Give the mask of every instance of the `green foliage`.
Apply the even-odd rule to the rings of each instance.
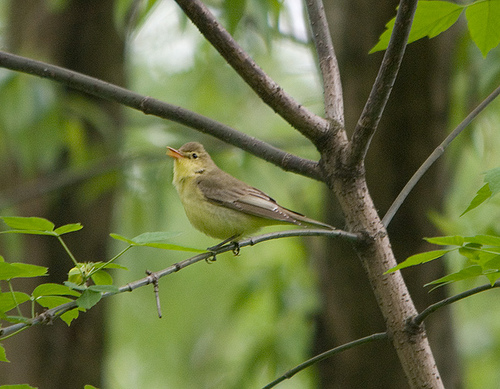
[[[468,212],[482,204],[482,203],[500,192],[500,167],[499,167],[486,171],[484,181],[486,182],[484,186],[480,188],[468,207],[461,215],[462,216]]]
[[[426,285],[433,285],[442,286],[453,282],[476,278],[482,276],[486,277],[492,285],[500,278],[500,237],[488,235],[478,235],[470,237],[454,236],[447,236],[431,238],[425,238],[430,243],[448,247],[450,248],[425,252],[413,255],[385,273],[390,273],[395,271],[427,262],[440,258],[449,252],[456,251],[461,255],[467,259],[467,265],[462,269],[456,272],[431,282]]]
[[[163,243],[162,242],[171,238],[179,235],[179,233],[173,232],[147,232],[139,235],[131,239],[122,236],[114,233],[110,234],[111,237],[117,240],[125,242],[132,246],[142,246],[151,247],[168,250],[184,251],[201,253],[207,251],[178,245]]]
[[[13,385],[2,385],[1,384],[0,389],[38,389],[35,387],[33,387],[27,384],[17,384]]]
[[[409,44],[426,36],[432,38],[449,29],[458,19],[464,10],[468,28],[471,38],[479,49],[484,57],[494,48],[500,43],[500,2],[497,0],[480,0],[467,5],[461,5],[445,1],[419,1],[413,22],[412,27],[408,41]],[[379,41],[371,50],[370,53],[387,49],[395,22],[395,17],[387,23],[385,32],[380,36]]]

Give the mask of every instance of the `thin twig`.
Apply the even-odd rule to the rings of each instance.
[[[339,68],[332,41],[331,35],[322,0],[307,0],[306,3],[314,42],[316,49],[323,82],[325,109],[326,118],[334,121],[334,127],[340,129],[344,129],[344,112],[342,88]]]
[[[214,120],[177,106],[146,96],[139,94],[113,84],[70,70],[31,59],[0,51],[0,67],[22,72],[59,82],[74,89],[105,99],[116,102],[137,110],[179,123],[215,137],[227,143],[231,144],[289,171],[322,181],[322,175],[317,162],[298,157],[277,148],[263,141],[245,134]]]
[[[152,273],[146,277],[123,286],[119,288],[117,292],[109,292],[102,295],[103,298],[117,294],[132,291],[138,288],[151,284],[154,279],[159,279],[170,274],[177,272],[182,269],[193,264],[210,258],[216,255],[242,247],[251,246],[264,241],[288,237],[311,236],[327,236],[355,241],[361,239],[360,235],[340,230],[314,229],[295,229],[297,230],[279,231],[245,239],[237,243],[230,243],[217,248],[216,250],[202,253],[174,264],[162,270]],[[68,311],[77,307],[76,301],[72,301],[50,309],[44,312],[43,316],[39,315],[34,318],[22,323],[19,323],[0,329],[0,337],[4,338],[26,327],[42,324],[46,317],[56,318]]]
[[[419,314],[414,317],[407,325],[411,328],[415,328],[419,327],[422,323],[430,314],[443,307],[458,301],[465,298],[481,292],[495,288],[500,287],[500,281],[496,281],[493,285],[487,284],[477,287],[447,298],[440,301],[431,305],[425,309]]]
[[[383,58],[382,63],[368,99],[361,114],[353,134],[351,148],[348,162],[348,166],[356,166],[363,162],[372,138],[377,128],[390,95],[404,55],[412,23],[418,0],[401,0],[397,12],[395,24],[389,44]]]
[[[224,28],[205,5],[200,0],[175,0],[187,16],[226,61],[263,101],[295,128],[312,141],[316,143],[328,133],[330,125],[328,121],[316,115],[304,107],[283,90],[278,84],[265,73]]]
[[[292,369],[288,371],[280,377],[263,387],[263,389],[269,389],[274,387],[281,382],[292,377],[292,376],[316,363],[333,356],[334,355],[352,348],[363,344],[381,340],[385,340],[389,338],[386,332],[378,333],[362,338],[356,340],[337,347],[325,352],[318,355],[304,362]]]
[[[489,105],[500,93],[500,85],[470,113],[443,141],[430,155],[414,174],[404,187],[392,204],[382,220],[382,222],[386,228],[387,227],[398,210],[406,199],[410,192],[438,158],[442,155],[450,144],[472,121],[475,117]]]

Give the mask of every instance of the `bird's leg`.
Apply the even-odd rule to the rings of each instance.
[[[230,242],[233,242],[233,240],[239,236],[240,235],[234,235],[213,246],[209,247],[208,246],[207,251],[209,251],[213,254],[212,257],[206,259],[207,262],[215,262],[216,260],[216,251],[226,244]],[[237,251],[239,254],[239,244],[237,247]],[[236,248],[233,250],[233,254],[235,252]],[[234,242],[235,243],[237,244],[238,243]]]

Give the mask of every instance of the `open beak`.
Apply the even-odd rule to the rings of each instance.
[[[175,159],[184,158],[184,156],[177,150],[171,147],[167,147],[167,150],[166,155],[167,155]]]

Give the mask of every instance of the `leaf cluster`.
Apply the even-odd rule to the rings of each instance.
[[[412,28],[409,36],[408,43],[411,43],[425,37],[432,38],[440,34],[448,29],[456,23],[461,14],[465,13],[467,21],[467,26],[471,38],[481,52],[484,57],[494,48],[500,43],[500,2],[496,0],[479,0],[469,4],[463,5],[446,1],[419,1],[413,22]],[[370,53],[387,49],[395,22],[395,17],[386,24],[386,31],[380,36],[379,41],[372,49]]]

